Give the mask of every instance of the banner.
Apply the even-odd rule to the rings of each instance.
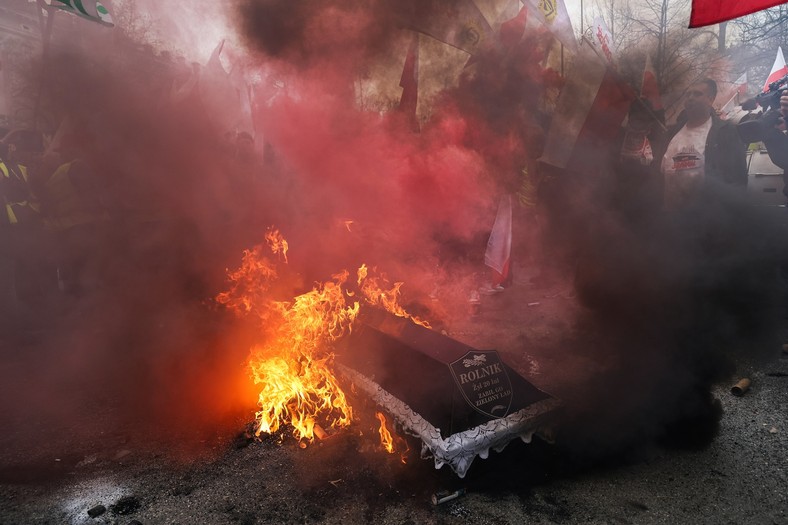
[[[529,14],[536,20],[544,24],[563,45],[572,51],[576,51],[578,47],[577,42],[565,4],[563,0],[524,0],[524,4],[529,7]]]
[[[592,30],[592,41],[596,47],[598,53],[607,63],[611,67],[616,71],[618,68],[617,57],[614,51],[614,44],[612,35],[607,26],[602,18],[596,16]]]
[[[431,2],[415,3],[415,9],[407,15],[407,24],[410,28],[472,55],[492,43],[493,33],[491,26],[477,6],[472,0],[458,0],[454,3],[438,4],[444,7],[441,11],[436,11],[436,4]]]
[[[689,27],[693,28],[711,25],[735,18],[743,16],[784,3],[784,1],[766,0],[693,0],[692,3]]]
[[[500,41],[504,47],[512,47],[522,40],[525,33],[528,11],[527,6],[523,6],[515,17],[505,21],[500,25],[499,34]]]
[[[91,21],[96,22],[109,27],[114,27],[114,22],[109,12],[105,6],[96,0],[52,0],[51,6],[76,15]]]

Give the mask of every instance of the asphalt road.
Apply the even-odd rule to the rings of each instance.
[[[242,436],[251,413],[235,410],[212,426],[190,429],[187,416],[165,437],[146,422],[145,410],[117,417],[129,408],[118,400],[120,375],[105,382],[108,368],[70,375],[81,368],[53,350],[42,350],[34,335],[27,340],[7,341],[3,349],[4,428],[0,461],[0,524],[198,523],[475,524],[788,524],[788,356],[782,354],[756,366],[741,363],[735,374],[712,389],[723,410],[717,435],[708,445],[693,449],[670,447],[657,441],[619,453],[587,454],[564,445],[560,436],[556,444],[516,442],[485,460],[478,459],[463,480],[419,457],[419,443],[408,437],[407,464],[379,449],[370,415],[373,408],[358,400],[358,420],[350,429],[303,449],[286,433],[256,441]],[[470,317],[465,309],[444,309],[440,330],[477,347],[496,348],[524,375],[549,392],[559,395],[608,366],[599,356],[564,354],[558,342],[576,331],[577,304],[570,287],[558,283],[545,289],[532,289],[520,281],[502,295],[483,298],[480,314]],[[751,378],[752,386],[741,398],[731,394],[730,387],[742,374]],[[437,506],[430,502],[433,493],[465,491],[463,495]],[[65,377],[55,378],[40,371],[42,363],[54,358]],[[31,389],[29,384],[47,380],[51,388]],[[627,428],[606,429],[610,436]],[[139,383],[140,392],[152,386]],[[56,416],[67,409],[69,418]],[[83,386],[97,382],[95,390]],[[518,315],[499,315],[516,310]]]

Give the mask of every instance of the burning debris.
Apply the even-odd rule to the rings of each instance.
[[[252,316],[260,329],[261,342],[253,348],[247,364],[254,382],[260,388],[255,435],[278,433],[282,425],[289,425],[302,446],[327,436],[324,428],[339,430],[353,424],[353,411],[334,371],[335,352],[338,348],[342,375],[391,414],[400,426],[423,441],[422,456],[435,456],[436,469],[446,463],[462,478],[477,455],[486,458],[490,449],[500,450],[517,437],[528,443],[534,434],[545,434],[559,403],[527,382],[501,361],[496,352],[475,350],[430,330],[427,322],[409,314],[399,303],[402,282],[389,286],[384,276],[371,276],[365,264],[357,272],[358,295],[348,288],[348,275],[346,271],[287,302],[271,298],[272,283],[277,278],[277,263],[264,255],[262,245],[245,252],[240,268],[228,273],[232,289],[217,296],[217,301],[238,313]],[[277,231],[268,231],[268,250],[284,264],[288,244]],[[395,453],[395,441],[382,412],[377,412],[380,440],[387,453]],[[357,325],[360,314],[364,321]]]

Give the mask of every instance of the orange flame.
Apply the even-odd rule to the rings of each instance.
[[[400,289],[403,284],[402,282],[395,282],[393,286],[389,289],[384,288],[389,285],[384,276],[380,277],[369,277],[367,266],[363,263],[357,272],[357,283],[364,297],[369,304],[380,307],[397,316],[409,319],[413,322],[427,328],[431,328],[430,324],[426,321],[411,315],[399,304],[400,293]]]
[[[406,464],[408,453],[410,449],[406,440],[401,437],[394,434],[387,429],[387,420],[383,413],[379,412],[376,412],[376,416],[380,423],[379,431],[380,442],[386,452],[393,455],[399,449],[400,460],[402,464]]]
[[[360,302],[348,303],[346,298],[354,296],[345,287],[349,275],[347,271],[334,275],[331,280],[287,302],[273,300],[270,296],[271,283],[277,276],[277,263],[265,257],[263,247],[244,251],[241,267],[228,273],[231,289],[217,295],[216,301],[240,315],[253,316],[261,321],[261,342],[252,349],[248,362],[248,367],[254,384],[260,387],[255,434],[273,434],[286,424],[293,426],[293,435],[303,443],[315,441],[315,424],[337,428],[349,426],[352,419],[352,409],[332,370],[333,358],[332,343],[350,331],[360,309]],[[389,290],[382,289],[379,281],[387,285],[385,278],[367,277],[367,270],[364,264],[358,271],[358,283],[366,304],[380,306],[393,313],[428,326],[425,322],[409,315],[398,303],[400,282]],[[266,235],[269,251],[281,257],[280,262],[287,263],[288,244],[278,231],[270,230]]]
[[[270,287],[270,283],[277,275],[274,263],[262,255],[262,246],[257,246],[250,250],[244,250],[241,265],[238,269],[228,272],[228,277],[231,283],[230,291],[217,294],[216,301],[240,315],[250,314],[265,318],[265,307],[268,301],[266,294]]]
[[[384,415],[380,412],[376,412],[376,416],[380,423],[379,434],[381,443],[385,451],[390,454],[394,454],[394,443],[393,438],[386,426],[386,419]]]
[[[284,238],[278,230],[273,229],[269,229],[264,237],[268,242],[271,249],[274,254],[281,254],[282,257],[285,263],[287,263],[287,252],[289,248],[288,242]]]
[[[261,386],[256,417],[258,424],[256,433],[275,433],[283,422],[294,426],[294,436],[313,442],[315,418],[320,414],[333,427],[349,426],[352,416],[352,410],[330,367],[333,357],[327,350],[331,343],[348,331],[359,310],[359,304],[346,305],[341,286],[347,278],[347,273],[335,275],[334,280],[297,297],[291,303],[273,302],[269,305],[274,311],[274,327],[269,336],[269,341],[254,352],[249,362],[254,383]]]

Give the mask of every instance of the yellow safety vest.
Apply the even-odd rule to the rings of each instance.
[[[36,210],[29,198],[23,201],[9,202],[8,198],[4,194],[3,198],[5,203],[7,220],[9,224],[16,224],[20,222],[20,218],[32,217],[32,214],[36,214]],[[4,162],[0,161],[0,171],[5,178],[10,179],[12,174]],[[27,186],[27,170],[25,166],[18,165],[19,169],[24,180],[22,182]],[[22,222],[26,222],[24,219]]]

